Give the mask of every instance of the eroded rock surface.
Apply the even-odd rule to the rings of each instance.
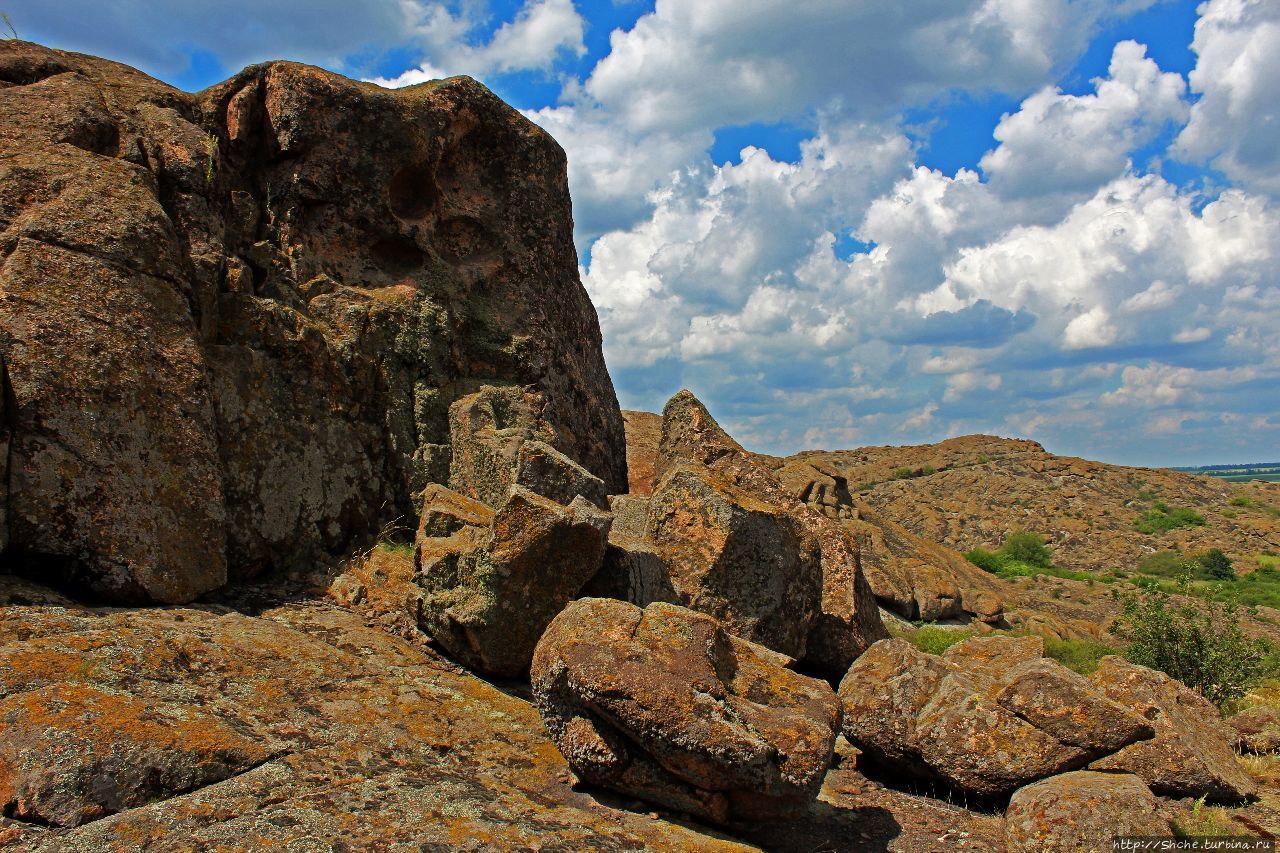
[[[588,782],[721,823],[734,819],[759,819],[804,808],[817,794],[830,761],[840,716],[837,699],[827,683],[786,670],[787,658],[728,634],[712,617],[662,602],[643,608],[602,598],[575,601],[554,621],[538,645],[531,672],[536,699],[554,741],[579,775]]]
[[[295,63],[260,64],[193,96],[118,64],[7,40],[0,51],[0,353],[8,372],[4,409],[9,467],[0,544],[12,564],[33,576],[120,601],[185,602],[234,578],[345,556],[393,520],[417,516],[413,495],[429,482],[446,482],[450,467],[449,406],[486,384],[538,396],[546,451],[528,466],[534,480],[545,460],[563,453],[616,493],[626,489],[622,421],[600,351],[599,324],[577,274],[563,151],[549,136],[469,78],[452,78],[392,92]]]
[[[1038,638],[971,638],[941,657],[921,652],[902,639],[877,642],[853,664],[838,690],[844,711],[843,734],[872,759],[893,770],[945,783],[970,795],[999,798],[1028,783],[1085,766],[1091,760],[1155,735],[1151,723],[1093,688],[1088,681],[1049,659],[1034,657],[1044,648]]]
[[[1240,767],[1233,749],[1231,731],[1220,719],[1217,709],[1201,695],[1163,673],[1133,664],[1117,656],[1106,656],[1091,679],[1100,692],[1150,721],[1155,730],[1155,738],[1135,743],[1090,765],[1091,769],[1133,773],[1142,779],[1154,792],[1174,796],[1205,797],[1214,802],[1236,802],[1257,795],[1257,785]]]
[[[1112,836],[1170,837],[1170,823],[1161,813],[1160,805],[1145,784],[1135,776],[1127,774],[1074,771],[1035,783],[1019,790],[1013,795],[1006,813],[1006,849],[1008,853],[1043,853],[1047,851],[1081,851],[1098,849],[1109,844]]]
[[[522,849],[556,844],[566,849],[639,850],[753,850],[701,828],[618,808],[572,786],[573,780],[533,707],[459,670],[428,650],[365,624],[364,618],[319,600],[265,607],[257,617],[215,607],[150,610],[96,610],[50,604],[0,607],[0,701],[6,710],[0,733],[0,798],[9,804],[18,790],[27,806],[59,823],[98,818],[71,828],[0,819],[0,846],[59,853],[116,849],[305,849],[342,843],[353,849]],[[35,745],[25,764],[9,762]],[[19,584],[15,596],[31,598],[33,592]],[[39,758],[57,761],[41,771]],[[0,593],[12,584],[0,575]]]

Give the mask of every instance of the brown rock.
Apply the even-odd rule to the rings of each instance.
[[[113,610],[70,609],[55,605],[0,607],[0,702],[7,710],[28,704],[33,715],[58,721],[59,729],[41,729],[36,742],[72,746],[52,759],[60,769],[119,766],[124,781],[133,771],[122,760],[135,755],[142,768],[211,769],[221,740],[271,741],[281,752],[264,764],[193,790],[152,786],[154,799],[73,828],[56,829],[0,818],[0,844],[40,853],[80,853],[139,849],[313,850],[318,840],[340,840],[354,849],[542,849],[744,851],[750,848],[702,829],[617,808],[565,783],[568,769],[533,706],[468,674],[419,644],[368,626],[365,618],[318,599],[256,608],[253,617],[211,607]],[[78,698],[73,707],[114,711],[98,719],[51,700],[60,697],[104,696],[103,705]],[[69,772],[57,776],[62,791],[86,778]],[[408,552],[394,551],[383,555],[413,565]],[[9,775],[8,753],[0,759],[0,777]],[[35,766],[31,778],[54,778]]]
[[[822,585],[822,556],[817,543],[789,511],[758,500],[706,468],[679,466],[668,469],[649,501],[646,534],[663,556],[680,603],[720,620],[733,634],[796,658],[804,656],[807,639],[820,612]]]
[[[1074,771],[1037,782],[1020,789],[1013,795],[1006,813],[1006,849],[1011,853],[1042,853],[1046,851],[1079,851],[1097,849],[1115,836],[1167,837],[1170,833],[1169,821],[1161,816],[1159,803],[1142,781],[1134,775],[1083,771]]]
[[[8,494],[8,464],[11,435],[9,420],[11,415],[9,399],[12,395],[9,383],[7,368],[2,355],[0,355],[0,553],[4,552],[8,543],[8,525],[7,516]]]
[[[465,77],[391,92],[290,62],[254,66],[221,85],[192,96],[113,63],[10,40],[0,46],[0,232],[0,349],[10,377],[7,551],[30,576],[67,582],[115,600],[185,601],[225,583],[229,566],[237,577],[346,556],[396,519],[416,516],[415,492],[448,476],[448,405],[484,384],[518,387],[538,397],[547,444],[619,492],[625,484],[622,421],[600,351],[599,325],[577,274],[563,152],[549,136]]]
[[[527,669],[536,644],[548,624],[600,568],[607,542],[610,516],[579,496],[566,508],[517,485],[485,528],[459,523],[447,537],[424,537],[417,542],[415,581],[422,589],[420,620],[423,627],[450,654],[469,667],[492,675],[517,676]],[[429,507],[423,515],[426,534],[449,526],[438,522],[428,525],[426,518],[441,511]],[[480,505],[473,503],[474,518],[484,518]]]
[[[651,494],[657,481],[658,449],[661,438],[662,416],[653,413],[636,411],[623,411],[627,447],[628,491],[631,495],[646,496]]]
[[[1155,729],[1155,738],[1135,743],[1090,765],[1090,769],[1133,773],[1142,779],[1155,793],[1178,797],[1204,797],[1213,802],[1234,802],[1255,796],[1258,788],[1237,763],[1228,728],[1221,722],[1216,708],[1199,694],[1163,673],[1133,664],[1117,656],[1105,656],[1091,680],[1103,694],[1149,720]]]
[[[999,678],[1001,686],[995,696],[999,704],[1066,745],[1078,747],[1096,755],[1111,753],[1129,744],[1154,737],[1155,730],[1147,720],[1131,712],[1128,708],[1099,694],[1085,678],[1052,660],[1042,658],[1023,662],[1013,667]]]
[[[999,635],[986,637],[972,637],[950,646],[942,655],[944,659],[969,673],[999,680],[1021,663],[1044,659],[1044,642],[1040,637]]]
[[[672,583],[672,571],[667,559],[645,535],[650,501],[644,496],[624,495],[612,497],[613,524],[610,529],[609,542],[601,569],[582,590],[581,597],[613,598],[643,607],[657,601],[679,603],[680,597]]]
[[[1236,732],[1235,748],[1243,752],[1258,754],[1267,754],[1280,751],[1280,712],[1270,707],[1257,707],[1245,710],[1227,719],[1226,723]]]
[[[25,821],[72,826],[210,784],[267,761],[271,757],[270,744],[262,737],[250,737],[194,706],[145,702],[126,694],[79,684],[55,684],[0,698],[0,806],[5,814]]]
[[[712,617],[660,602],[643,609],[618,601],[585,599],[574,602],[556,618],[539,644],[531,671],[537,703],[554,741],[583,780],[720,823],[735,818],[756,819],[802,807],[816,795],[831,758],[839,717],[839,704],[827,684],[786,670],[786,658],[728,634]]]
[[[941,781],[954,788],[979,797],[1001,797],[1029,782],[1083,766],[1088,760],[1152,735],[1152,727],[1119,704],[1108,701],[1081,678],[1055,662],[1030,656],[1043,647],[1022,638],[974,638],[952,647],[960,652],[939,657],[918,651],[903,639],[879,642],[857,659],[840,685],[844,735],[874,761],[914,776]]]
[[[842,674],[852,660],[872,643],[887,637],[873,596],[859,567],[857,548],[842,527],[796,500],[770,471],[727,435],[690,391],[681,391],[665,405],[657,469],[659,477],[677,465],[704,466],[761,502],[789,512],[799,523],[804,532],[816,540],[821,551],[822,581],[821,607],[805,645],[805,661],[818,670]]]

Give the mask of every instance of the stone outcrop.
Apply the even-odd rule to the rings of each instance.
[[[662,818],[615,808],[572,786],[568,766],[548,739],[536,708],[455,667],[426,648],[366,624],[365,618],[319,599],[259,605],[257,617],[207,605],[159,609],[86,609],[0,575],[0,680],[0,808],[31,820],[0,818],[0,847],[37,853],[83,853],[132,849],[311,849],[345,844],[352,849],[546,849],[747,851],[758,849]],[[19,599],[49,604],[13,604]]]
[[[851,492],[848,480],[833,466],[825,463],[819,454],[802,454],[783,460],[771,460],[776,475],[794,497],[845,527],[857,542],[862,570],[879,604],[908,620],[931,621],[971,618],[983,623],[1000,624],[1007,592],[999,580],[965,560],[961,554],[912,533]]]
[[[817,542],[785,508],[759,501],[714,472],[697,466],[677,466],[667,471],[648,503],[646,535],[667,564],[669,577],[680,603],[719,619],[733,634],[796,658],[804,656],[809,635],[820,615],[822,588],[822,554]]]
[[[775,475],[723,431],[700,402],[688,391],[680,391],[665,406],[655,471],[659,479],[655,497],[673,470],[702,470],[773,513],[784,512],[797,522],[803,551],[816,546],[819,556],[821,585],[812,607],[793,610],[794,618],[807,622],[803,652],[798,654],[813,668],[835,674],[843,673],[849,663],[871,643],[886,636],[874,599],[859,566],[857,548],[843,528],[793,498]],[[651,504],[647,533],[652,535],[655,526],[654,507],[661,504]],[[803,566],[805,560],[786,558]],[[780,590],[786,579],[775,580]]]
[[[510,489],[506,501],[494,512],[477,502],[459,512],[460,495],[447,499],[437,487],[424,511],[415,553],[415,580],[422,589],[420,624],[451,656],[473,669],[493,675],[513,677],[526,671],[536,644],[549,623],[601,567],[611,521],[610,516],[579,496],[567,508],[519,486]]]
[[[1170,836],[1170,823],[1161,813],[1159,803],[1142,781],[1133,775],[1082,771],[1073,771],[1029,785],[1017,791],[1011,799],[1006,814],[1006,853],[1043,853],[1047,851],[1079,851],[1096,849],[1109,843],[1113,836],[1166,837]]]
[[[1201,695],[1163,673],[1133,664],[1117,656],[1106,656],[1091,679],[1100,692],[1150,721],[1155,729],[1155,738],[1135,743],[1090,765],[1091,769],[1132,773],[1141,778],[1155,793],[1176,796],[1204,797],[1213,802],[1236,802],[1257,795],[1257,786],[1240,767],[1232,746],[1231,730],[1221,722],[1217,709]]]
[[[1235,747],[1238,751],[1258,754],[1266,754],[1280,752],[1280,711],[1270,707],[1259,707],[1245,710],[1227,719],[1227,723],[1235,732]]]
[[[843,733],[877,763],[981,797],[1004,797],[1027,783],[1085,766],[1091,760],[1152,737],[1155,731],[1145,719],[1093,689],[1086,679],[1039,655],[1043,647],[1038,639],[993,637],[969,639],[941,658],[919,651],[902,639],[877,642],[853,664],[838,690],[844,712]]]
[[[642,609],[628,603],[601,599],[577,600],[556,618],[538,645],[531,672],[536,700],[556,745],[582,780],[721,824],[736,819],[758,820],[800,809],[817,794],[830,761],[839,722],[839,704],[827,683],[791,672],[784,657],[729,634],[711,617],[661,602]]]
[[[2,535],[6,561],[28,574],[118,601],[185,602],[234,578],[346,556],[393,520],[417,516],[413,495],[429,482],[445,482],[450,473],[449,405],[487,384],[537,396],[545,448],[527,458],[527,479],[567,456],[614,493],[626,488],[622,421],[601,354],[597,318],[578,279],[563,151],[549,136],[469,78],[454,78],[391,92],[291,62],[255,66],[200,94],[186,94],[118,64],[8,40],[0,44],[0,348],[7,371],[4,418],[9,446]]]

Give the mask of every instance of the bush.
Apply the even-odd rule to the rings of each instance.
[[[1138,571],[1144,574],[1161,577],[1176,578],[1189,573],[1191,568],[1185,556],[1178,550],[1167,550],[1153,553],[1143,558],[1138,565]]]
[[[1001,546],[1000,553],[1007,558],[1034,566],[1047,567],[1052,564],[1052,555],[1046,546],[1044,538],[1036,534],[1023,531],[1019,531],[1009,535]]]
[[[923,625],[905,637],[910,642],[919,650],[930,654],[939,655],[952,646],[972,636],[972,631],[967,629],[950,629],[929,625]]]
[[[1156,502],[1153,507],[1142,514],[1135,522],[1135,528],[1140,532],[1154,535],[1178,528],[1190,526],[1203,526],[1206,522],[1204,516],[1186,508],[1171,508],[1160,502]]]
[[[975,548],[963,554],[967,560],[982,569],[993,574],[998,574],[1003,567],[1003,562],[999,554],[980,548]]]
[[[1236,496],[1230,499],[1230,506],[1242,507],[1246,507],[1250,506],[1251,502],[1249,498],[1244,496]]]
[[[1096,670],[1101,658],[1107,655],[1120,654],[1120,649],[1101,642],[1088,640],[1065,640],[1045,639],[1045,654],[1079,674],[1088,675]]]
[[[1246,638],[1241,629],[1237,604],[1204,600],[1178,603],[1165,591],[1157,588],[1123,598],[1123,613],[1112,631],[1130,643],[1126,656],[1135,663],[1160,670],[1188,685],[1219,706],[1242,696],[1266,675],[1271,646],[1266,640]],[[1179,591],[1184,593],[1189,585],[1189,577],[1179,578]]]
[[[1231,560],[1221,549],[1213,548],[1196,555],[1194,559],[1204,577],[1211,580],[1236,580],[1237,576]]]

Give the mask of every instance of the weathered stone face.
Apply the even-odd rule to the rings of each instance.
[[[571,603],[552,623],[538,645],[531,671],[537,703],[553,739],[576,773],[588,782],[722,823],[736,817],[750,820],[802,806],[816,795],[831,757],[840,710],[828,684],[784,669],[786,658],[730,635],[711,617],[661,602],[642,609],[617,600],[583,599]]]
[[[1204,797],[1213,802],[1236,802],[1257,795],[1257,786],[1238,764],[1227,727],[1221,722],[1216,708],[1199,694],[1164,674],[1129,662],[1117,656],[1106,656],[1091,679],[1101,693],[1150,721],[1156,733],[1153,739],[1138,742],[1090,764],[1090,769],[1133,773],[1142,779],[1154,792],[1174,796]]]
[[[686,466],[671,468],[658,485],[648,506],[647,535],[665,559],[678,602],[722,621],[736,635],[796,658],[804,656],[807,639],[820,611],[822,583],[821,551],[795,518],[783,509],[761,502],[706,469]]]
[[[257,66],[194,96],[113,63],[10,40],[0,45],[0,350],[11,380],[9,493],[0,545],[28,573],[120,601],[186,601],[235,577],[344,556],[388,524],[417,515],[413,494],[450,475],[449,405],[487,383],[538,396],[546,460],[562,453],[603,484],[601,493],[626,489],[622,421],[600,351],[599,323],[577,276],[564,155],[552,139],[472,80],[458,78],[392,92],[290,62]]]
[[[417,543],[416,580],[423,591],[420,620],[423,628],[457,660],[483,673],[511,677],[526,671],[538,639],[556,615],[600,568],[608,538],[610,516],[579,496],[567,508],[518,486],[510,490],[506,502],[488,517],[486,527],[468,525],[464,516],[452,531],[442,523],[428,521],[440,511],[430,504],[424,511],[423,532]],[[432,527],[446,527],[447,536],[431,538]]]
[[[1159,803],[1142,781],[1133,775],[1084,771],[1073,771],[1026,786],[1013,795],[1006,813],[1006,848],[1009,853],[1035,853],[1097,849],[1115,836],[1164,837],[1170,833],[1170,822],[1161,816]]]
[[[805,661],[816,669],[835,674],[844,673],[851,661],[874,641],[887,637],[873,596],[860,569],[856,545],[844,529],[792,497],[778,479],[722,430],[702,405],[689,391],[680,391],[664,407],[662,431],[655,468],[659,479],[675,468],[685,466],[704,469],[763,506],[786,513],[796,521],[803,539],[816,544],[819,553],[821,588],[817,614],[807,624],[804,652]],[[806,620],[806,611],[799,611],[795,617]]]
[[[1156,733],[1151,724],[1126,706],[1110,700],[1080,676],[1042,656],[1043,642],[1038,638],[974,638],[952,647],[944,657],[925,654],[901,639],[878,642],[855,662],[840,685],[844,735],[873,760],[908,774],[943,782],[966,793],[983,797],[1003,797],[1025,784],[1084,766],[1093,758],[1139,746]]]

